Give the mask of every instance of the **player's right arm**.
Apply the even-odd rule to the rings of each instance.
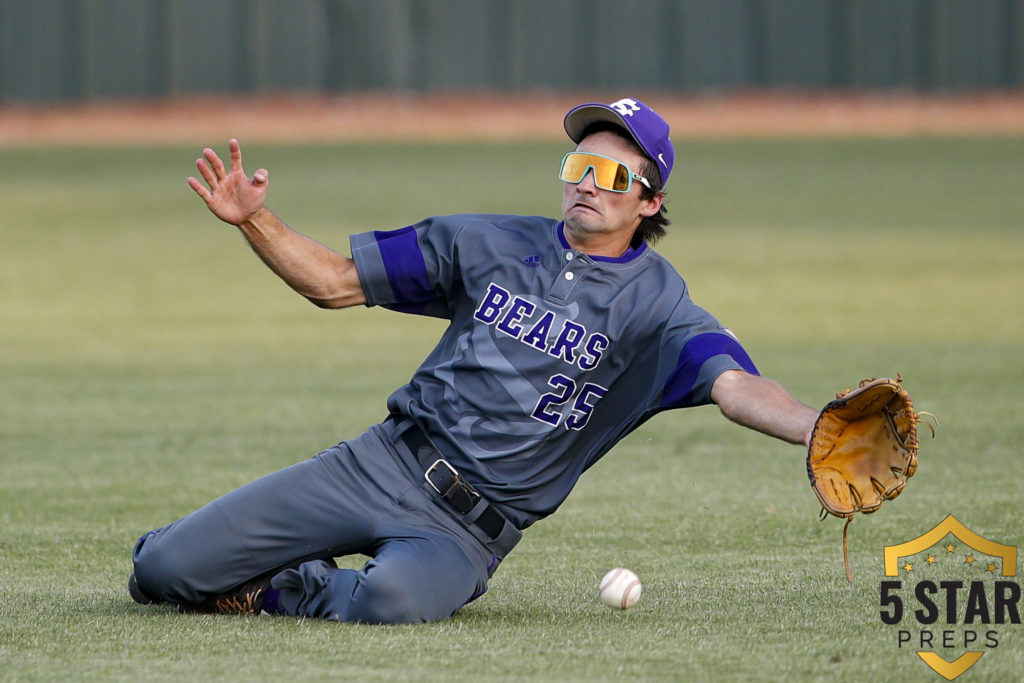
[[[237,225],[250,245],[264,263],[297,292],[321,308],[343,308],[366,303],[366,299],[356,269],[354,261],[293,230],[265,206]]]
[[[202,158],[197,161],[197,167],[206,184],[193,177],[188,178],[188,184],[218,218],[237,227],[263,262],[297,292],[315,304],[325,308],[340,308],[367,303],[357,272],[354,261],[293,230],[264,205],[269,179],[267,169],[258,169],[250,179],[242,169],[240,146],[236,139],[229,142],[230,169],[225,169],[222,161],[212,149],[204,149]]]

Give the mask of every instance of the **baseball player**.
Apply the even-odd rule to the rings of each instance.
[[[369,623],[407,623],[446,619],[486,591],[490,577],[530,525],[557,510],[581,475],[633,429],[663,411],[715,402],[728,419],[796,444],[806,444],[818,413],[760,375],[736,337],[690,299],[683,278],[649,245],[665,230],[664,188],[674,164],[668,124],[645,103],[628,97],[610,104],[588,103],[568,111],[563,126],[576,147],[561,160],[562,219],[478,214],[431,217],[401,229],[352,235],[350,259],[294,231],[264,205],[269,172],[244,173],[239,142],[231,140],[229,167],[209,148],[196,163],[203,181],[189,177],[189,185],[219,219],[237,226],[259,257],[293,289],[320,307],[376,306],[449,320],[441,339],[410,380],[387,399],[387,417],[358,436],[229,493],[181,519],[143,536],[135,546],[129,592],[138,603],[173,603],[185,611],[282,614]],[[372,558],[359,570],[337,568],[332,559],[357,552]]]

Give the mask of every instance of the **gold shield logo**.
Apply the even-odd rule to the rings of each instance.
[[[1006,579],[1016,575],[1017,547],[989,540],[968,528],[950,514],[932,529],[911,541],[883,548],[885,576],[909,580],[905,595],[903,581],[883,580],[881,586],[880,615],[884,623],[901,626],[898,637],[899,646],[919,647],[917,654],[933,671],[952,681],[977,663],[984,654],[997,646],[1000,638],[997,628],[1004,624],[1020,624],[1021,587],[1019,583]],[[961,643],[967,652],[949,661],[932,648],[959,648]],[[903,629],[904,621],[916,620],[918,629]],[[935,582],[938,573],[951,577]],[[986,650],[971,649],[982,645]]]

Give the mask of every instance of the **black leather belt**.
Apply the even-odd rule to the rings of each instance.
[[[424,468],[424,477],[429,486],[454,508],[459,514],[468,515],[483,500],[481,494],[460,476],[458,472],[438,451],[418,426],[412,424],[399,436]],[[508,521],[490,502],[484,501],[484,508],[473,522],[493,539],[498,539]]]

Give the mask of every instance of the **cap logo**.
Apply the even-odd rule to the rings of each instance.
[[[623,116],[632,116],[634,112],[641,110],[636,100],[629,98],[625,98],[617,101],[608,106]]]
[[[667,169],[668,165],[665,161],[662,153],[658,153],[658,159]]]

